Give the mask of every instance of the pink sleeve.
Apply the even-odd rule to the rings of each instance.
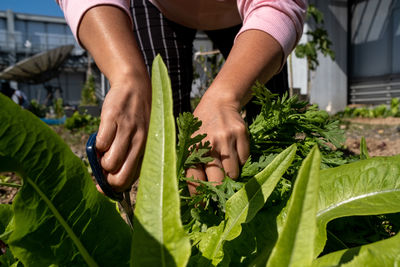
[[[84,15],[90,8],[101,5],[110,5],[118,7],[124,11],[130,18],[132,24],[132,18],[130,12],[130,5],[129,0],[55,0],[59,5],[63,11],[67,22],[71,29],[73,34],[80,45],[79,39],[77,35],[79,26],[82,19]]]
[[[284,60],[294,48],[302,34],[307,5],[306,0],[237,0],[238,9],[243,21],[243,25],[237,36],[243,32],[251,29],[255,29],[263,31],[269,34],[278,41],[282,48],[284,53]]]

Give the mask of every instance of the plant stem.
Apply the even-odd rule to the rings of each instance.
[[[292,54],[289,54],[288,62],[289,72],[289,97],[293,97],[293,67]]]
[[[19,188],[23,186],[22,185],[14,183],[0,182],[0,186],[11,187],[15,188]]]
[[[327,230],[327,234],[332,238],[339,244],[342,246],[340,249],[348,249],[349,247],[340,239],[334,234],[331,231]]]

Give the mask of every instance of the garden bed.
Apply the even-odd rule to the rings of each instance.
[[[346,147],[352,152],[356,154],[360,154],[360,139],[363,135],[365,137],[369,154],[373,157],[376,156],[390,156],[400,154],[400,118],[387,117],[389,118],[357,118],[347,119],[343,121],[344,123],[341,127],[346,131]]]
[[[177,120],[178,143],[174,131],[174,118],[172,114],[171,90],[165,65],[158,56],[153,67],[153,99],[149,131],[135,207],[135,215],[131,225],[124,223],[114,204],[97,192],[87,166],[82,161],[83,156],[76,157],[69,147],[74,147],[63,134],[63,128],[53,130],[36,119],[31,114],[22,112],[9,100],[0,97],[0,101],[10,112],[1,114],[2,141],[1,146],[2,171],[18,171],[23,175],[24,187],[12,201],[13,205],[2,205],[2,241],[8,246],[3,248],[2,262],[42,266],[53,265],[96,266],[97,264],[125,266],[131,265],[174,266],[213,265],[314,266],[335,266],[346,263],[364,267],[366,263],[376,266],[394,265],[398,262],[400,230],[400,199],[398,177],[400,156],[370,158],[365,139],[361,139],[361,152],[358,157],[342,147],[346,140],[345,130],[355,135],[368,137],[366,128],[371,128],[372,134],[383,134],[388,131],[367,126],[353,127],[353,123],[331,120],[328,113],[297,99],[284,97],[273,99],[271,93],[260,86],[253,88],[262,111],[249,127],[251,157],[242,168],[239,181],[224,179],[222,184],[216,186],[210,182],[200,181],[195,195],[189,195],[186,182],[194,180],[185,177],[184,169],[209,162],[209,143],[200,143],[204,136],[194,136],[201,124],[191,113],[182,113]],[[76,116],[67,128],[74,130],[78,124],[88,134],[98,129],[83,125],[81,116]],[[79,135],[78,149],[85,148],[86,137]]]
[[[346,146],[349,151],[355,154],[360,154],[360,140],[363,135],[366,139],[367,145],[370,156],[390,156],[400,154],[400,118],[387,117],[389,118],[360,118],[344,119],[341,128],[345,130],[346,136]],[[73,132],[62,126],[50,126],[60,137],[67,142],[73,152],[80,158],[86,160],[85,147],[89,135],[83,131]],[[0,187],[0,204],[11,203],[18,189],[10,187]],[[19,179],[15,174],[7,173],[4,175],[10,177],[9,182],[19,183]]]

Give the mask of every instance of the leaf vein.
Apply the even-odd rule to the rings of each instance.
[[[376,192],[372,192],[356,196],[334,204],[327,207],[327,208],[322,210],[317,213],[317,217],[319,217],[328,212],[338,207],[346,204],[360,199],[378,195],[383,194],[396,192],[400,192],[400,189],[388,189],[390,190],[385,190]]]
[[[80,241],[79,239],[71,228],[56,208],[47,197],[35,183],[29,178],[27,178],[27,181],[34,189],[44,201],[52,212],[61,225],[65,230],[70,238],[71,238],[73,242],[77,247],[81,255],[89,266],[98,266],[97,264]]]

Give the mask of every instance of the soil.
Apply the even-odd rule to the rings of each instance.
[[[345,130],[346,138],[346,143],[347,149],[356,154],[360,154],[360,143],[361,137],[365,137],[369,154],[371,157],[380,156],[391,156],[400,154],[400,118],[357,118],[353,119],[346,119],[340,127]]]
[[[400,154],[400,118],[355,118],[353,119],[347,119],[342,121],[341,128],[345,130],[346,140],[345,145],[349,151],[356,154],[360,153],[359,149],[361,137],[365,137],[369,154],[371,157],[380,156],[390,156]],[[71,132],[67,130],[62,126],[52,126],[53,130],[63,138],[69,145],[72,151],[80,158],[87,161],[85,151],[85,145],[89,135],[82,132]],[[0,204],[10,204],[18,190],[18,188],[0,186]],[[19,184],[20,180],[15,173],[0,173],[0,182],[16,183]],[[134,203],[134,194],[131,194],[132,198]]]
[[[11,204],[15,196],[18,191],[18,188],[14,187],[12,187],[0,186],[0,204]],[[0,173],[0,182],[17,184],[21,184],[20,180],[16,174],[12,173]]]

